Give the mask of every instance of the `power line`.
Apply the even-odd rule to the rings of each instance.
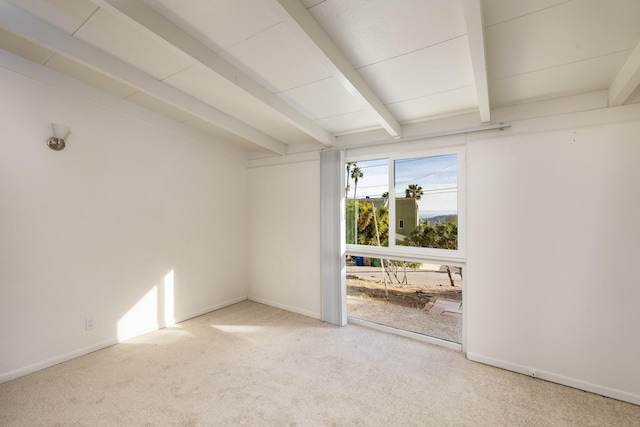
[[[452,167],[457,165],[457,162],[454,163],[449,165],[447,165],[439,169],[427,174],[428,175],[421,176],[407,180],[401,181],[396,181],[395,184],[403,184],[425,178],[436,174],[443,171],[451,168]]]
[[[442,188],[426,190],[423,190],[423,195],[428,194],[440,194],[453,193],[457,193],[457,187],[449,187],[445,188]],[[398,198],[398,195],[402,195],[407,194],[404,192],[396,192],[396,198]]]
[[[455,154],[445,154],[447,155],[443,155],[424,157],[405,159],[401,159],[395,160],[396,165],[397,164],[402,163],[406,163],[418,161],[423,161],[427,159],[432,159],[444,157],[457,157],[457,155]]]

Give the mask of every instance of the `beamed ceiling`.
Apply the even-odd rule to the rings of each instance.
[[[91,0],[0,0],[0,49],[23,58],[244,148],[254,158],[333,147],[342,136],[372,133],[391,140],[404,136],[408,127],[456,116],[470,117],[478,125],[494,123],[493,113],[496,109],[606,90],[608,107],[640,102],[640,0]]]

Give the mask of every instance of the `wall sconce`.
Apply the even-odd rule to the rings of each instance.
[[[65,148],[65,140],[70,133],[70,128],[64,125],[56,123],[52,123],[51,125],[53,132],[53,136],[47,140],[47,144],[52,150],[59,151]]]

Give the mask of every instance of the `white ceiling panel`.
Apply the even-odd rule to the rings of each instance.
[[[458,114],[476,109],[478,103],[476,90],[474,86],[468,86],[466,87],[401,102],[389,104],[388,107],[401,122],[406,123],[420,121],[426,119]]]
[[[72,34],[99,8],[89,0],[8,0],[12,3],[50,23],[68,34]]]
[[[489,80],[540,70],[633,48],[637,45],[640,34],[640,1],[616,0],[609,1],[593,0],[580,0],[566,3],[534,13],[486,29],[486,36]],[[627,3],[628,7],[614,7],[619,2]]]
[[[410,0],[393,1],[385,0],[326,0],[311,8],[311,13],[350,60],[356,68],[386,60],[458,37],[466,33],[465,20],[461,0],[438,1]]]
[[[295,88],[279,94],[282,98],[307,111],[309,115],[316,120],[362,110],[364,106],[346,91],[342,85],[333,78],[329,78],[324,80],[307,85]]]
[[[414,134],[416,128],[428,129],[442,117],[448,123],[491,123],[492,107],[507,111],[512,106],[534,101],[584,95],[595,91],[609,94],[611,105],[640,102],[637,74],[638,60],[631,52],[640,51],[640,0],[41,0],[0,0],[0,47],[43,66],[32,66],[12,55],[1,55],[4,67],[42,78],[49,68],[201,130],[249,151],[251,158],[286,154],[334,146],[338,134],[359,141]],[[55,85],[63,79],[50,79]]]
[[[250,38],[266,30],[279,22],[263,0],[144,0],[145,3],[179,26],[193,37],[216,52],[226,49]]]
[[[0,48],[42,65],[46,63],[55,53],[51,50],[29,41],[10,32],[0,27]]]
[[[440,44],[365,67],[358,70],[386,104],[394,103],[471,85],[475,84],[472,68],[467,37],[463,36]]]
[[[482,1],[484,22],[485,26],[489,26],[504,22],[512,19],[555,6],[560,4],[569,2],[570,0],[484,0]]]
[[[56,54],[46,64],[46,66],[95,87],[103,90],[122,98],[126,98],[138,91],[131,86],[109,77],[104,74],[94,70],[64,56]]]
[[[252,98],[220,76],[201,65],[194,65],[167,78],[164,82],[185,92],[220,110],[225,110],[239,103],[244,103],[252,101]]]
[[[599,90],[607,88],[628,56],[629,52],[623,52],[570,64],[553,68],[549,68],[534,72],[509,77],[490,82],[490,87],[492,103],[494,107],[573,95]]]
[[[363,130],[379,128],[379,124],[372,116],[368,110],[362,110],[317,120],[319,123],[334,133],[341,134],[353,132],[354,129]]]
[[[275,91],[283,91],[327,78],[331,76],[330,72],[322,63],[306,50],[302,44],[290,33],[284,25],[278,24],[259,34],[221,53],[221,56],[238,66],[240,69],[249,70],[248,74]]]
[[[75,33],[76,37],[97,47],[161,80],[189,67],[191,63],[182,56],[174,52],[150,37],[133,28],[126,23],[115,18],[101,8]]]

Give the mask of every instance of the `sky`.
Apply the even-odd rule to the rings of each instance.
[[[450,155],[436,156],[395,160],[395,190],[396,198],[405,197],[405,191],[410,184],[416,184],[422,187],[423,194],[418,203],[420,212],[427,211],[449,213],[457,212],[457,155],[451,153]],[[357,198],[372,197],[381,197],[383,193],[388,191],[388,159],[381,159],[356,162],[364,176],[358,180],[357,193]],[[350,199],[354,197],[354,184],[353,179],[349,178],[350,191],[348,195]]]

